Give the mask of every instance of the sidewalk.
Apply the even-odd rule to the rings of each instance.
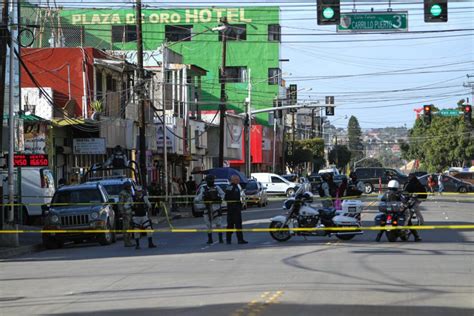
[[[0,246],[0,259],[5,259],[9,258],[39,251],[43,249],[42,244],[42,239],[40,233],[19,233],[19,239],[20,247],[4,247]],[[23,226],[22,225],[18,226],[18,230],[40,230],[40,227],[28,226]]]

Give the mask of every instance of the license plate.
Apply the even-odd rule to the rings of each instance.
[[[350,207],[348,208],[348,212],[354,213],[352,212],[357,212],[357,208],[355,207]]]

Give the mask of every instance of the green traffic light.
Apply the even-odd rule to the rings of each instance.
[[[325,19],[330,19],[334,17],[335,13],[333,9],[329,7],[328,7],[323,10],[322,14]]]
[[[435,4],[431,6],[430,13],[433,15],[431,16],[437,17],[441,15],[442,11],[442,9],[440,5],[436,4]]]

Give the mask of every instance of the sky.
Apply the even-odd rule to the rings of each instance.
[[[424,23],[422,0],[401,1],[391,1],[392,11],[409,11],[408,33],[396,34],[337,34],[335,26],[318,26],[316,20],[316,1],[245,0],[233,1],[220,0],[211,2],[195,1],[141,1],[155,7],[224,6],[280,5],[282,33],[281,58],[290,60],[282,63],[283,76],[287,84],[296,83],[299,90],[298,101],[324,101],[325,96],[335,96],[336,114],[330,121],[337,127],[346,127],[348,119],[352,114],[357,117],[362,128],[376,128],[388,126],[412,126],[416,117],[415,108],[420,108],[425,104],[432,104],[440,108],[454,108],[458,100],[467,98],[472,99],[472,89],[462,85],[470,81],[474,83],[474,78],[467,78],[467,74],[474,74],[474,1],[449,1],[448,23]],[[388,11],[389,1],[354,1],[342,1],[342,12],[351,12],[354,8],[358,11]],[[134,4],[133,0],[88,1],[56,0],[57,5],[80,7],[100,7]]]

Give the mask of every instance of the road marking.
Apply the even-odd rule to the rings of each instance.
[[[283,295],[283,291],[278,291],[272,292],[266,291],[261,294],[259,298],[251,301],[243,307],[240,308],[231,313],[231,316],[245,316],[243,315],[252,316],[257,316],[261,314],[270,305],[279,303],[278,299]]]

